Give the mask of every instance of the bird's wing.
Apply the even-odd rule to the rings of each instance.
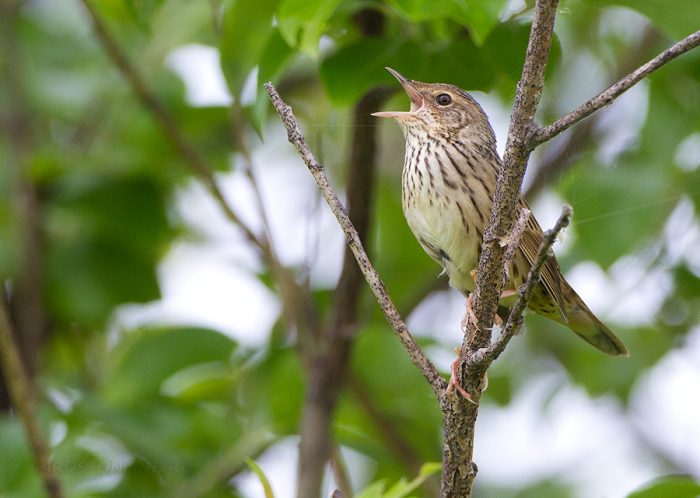
[[[565,311],[564,298],[561,283],[562,275],[556,259],[553,255],[549,255],[542,266],[541,275],[541,282],[563,318],[565,323],[568,322],[567,316]],[[539,224],[532,214],[528,219],[520,244],[520,249],[530,265],[534,264],[541,244],[543,239],[543,232]],[[519,207],[529,209],[526,202],[521,199]]]

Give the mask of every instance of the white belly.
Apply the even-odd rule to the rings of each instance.
[[[476,268],[478,261],[480,240],[475,233],[468,234],[467,229],[462,220],[462,216],[457,206],[442,196],[431,205],[427,190],[414,198],[412,202],[404,202],[404,214],[411,230],[425,251],[442,266],[449,277],[450,285],[462,291],[473,291],[474,283],[470,274],[471,270]]]

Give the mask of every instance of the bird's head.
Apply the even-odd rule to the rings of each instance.
[[[467,133],[485,133],[491,137],[493,134],[486,115],[478,103],[467,93],[454,85],[439,83],[425,83],[408,79],[392,68],[385,68],[398,80],[410,98],[410,111],[394,111],[374,112],[373,116],[395,118],[406,133],[425,133],[429,135],[442,134],[457,136]]]

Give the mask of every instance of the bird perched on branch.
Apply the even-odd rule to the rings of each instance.
[[[478,265],[484,233],[488,223],[501,160],[497,152],[495,135],[484,111],[471,95],[453,85],[437,83],[424,83],[407,79],[392,68],[386,68],[398,80],[410,98],[410,111],[375,112],[373,116],[395,118],[398,122],[406,139],[406,150],[402,178],[402,206],[408,225],[424,250],[445,269],[451,286],[469,296],[475,286],[473,271]],[[628,355],[628,351],[619,339],[596,317],[563,277],[554,255],[549,255],[542,268],[540,281],[528,306],[530,310],[564,325],[591,345],[610,355]],[[508,279],[503,296],[515,296],[517,290],[525,281],[539,249],[543,236],[541,227],[533,216],[529,216],[506,273]],[[520,208],[528,209],[522,197],[519,201]],[[506,306],[514,297],[500,301]]]

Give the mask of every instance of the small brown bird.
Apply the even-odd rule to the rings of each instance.
[[[468,296],[474,289],[474,280],[471,273],[478,265],[483,237],[489,218],[501,159],[497,153],[495,135],[484,111],[471,95],[453,85],[437,83],[430,84],[407,79],[393,69],[387,68],[400,82],[411,101],[410,112],[376,112],[374,116],[396,118],[403,132],[407,143],[402,178],[402,206],[408,225],[424,250],[445,269],[451,286]],[[583,339],[600,350],[611,355],[629,355],[622,343],[591,311],[563,277],[553,254],[542,267],[541,279],[529,304],[529,309],[566,326]],[[517,290],[525,281],[543,238],[542,229],[534,217],[530,216],[508,272],[510,282],[506,289]],[[520,208],[527,208],[525,201],[520,198]]]

